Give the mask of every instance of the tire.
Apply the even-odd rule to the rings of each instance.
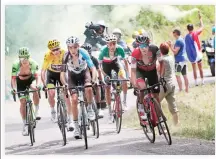
[[[150,111],[145,109],[145,112],[149,112],[147,114],[147,122],[149,122],[145,124],[147,125],[143,125],[141,122],[141,120],[139,116],[138,107],[138,99],[136,102],[137,109],[138,117],[140,121],[140,125],[142,126],[144,133],[149,141],[152,143],[156,142],[155,141],[155,131],[154,127],[151,122],[150,115],[149,111],[150,113]],[[152,138],[148,133],[149,131],[148,130],[150,130],[152,134]],[[149,129],[148,128],[149,125]]]
[[[35,140],[34,134],[35,136],[34,127],[34,123],[35,125],[34,121],[35,123],[33,115],[32,104],[31,104],[28,106],[26,107],[30,109],[26,111],[28,111],[28,130],[30,138],[31,144],[32,147],[34,145],[32,144],[36,141]]]
[[[122,121],[122,106],[121,102],[120,95],[116,95],[114,105],[115,103],[115,108],[114,106],[115,110],[114,109],[115,112],[114,117],[116,124],[116,132],[119,133],[120,133],[121,129]]]
[[[63,103],[59,102],[57,108],[58,106],[58,113],[56,114],[60,114],[58,117],[58,123],[60,130],[62,134],[63,140],[63,146],[65,146],[67,141],[66,138],[66,132],[65,119],[63,107]]]
[[[85,148],[88,149],[87,133],[86,127],[87,123],[85,123],[85,117],[86,119],[85,112],[85,106],[83,102],[81,105],[82,115],[82,119],[81,117],[82,123],[81,127],[82,131],[80,132],[84,132],[83,133],[85,144]]]
[[[156,100],[157,99],[152,98],[154,99],[152,99],[155,107],[155,110],[158,120],[158,129],[159,131],[159,127],[163,132],[163,134],[169,146],[170,145],[172,144],[172,141],[168,126],[166,122],[166,117],[165,117],[159,104]],[[159,123],[159,117],[160,117],[158,113],[159,113],[159,111],[162,116],[163,121],[160,121]],[[167,133],[164,131],[164,127],[166,129]],[[156,110],[157,108],[158,110],[157,112]],[[160,135],[160,132],[159,133]]]
[[[215,63],[210,63],[210,68],[212,76],[215,76]]]

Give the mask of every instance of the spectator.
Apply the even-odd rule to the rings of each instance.
[[[194,78],[195,82],[195,85],[198,86],[197,77],[197,73],[196,64],[198,64],[198,68],[199,68],[200,75],[202,82],[203,85],[204,83],[203,73],[202,62],[202,56],[201,47],[200,43],[199,36],[203,30],[203,23],[202,18],[200,14],[200,12],[198,12],[200,23],[200,28],[196,31],[194,31],[194,27],[193,24],[188,24],[187,26],[187,30],[190,32],[186,35],[185,40],[186,46],[186,50],[188,58],[192,65]]]
[[[216,45],[215,42],[215,33],[216,27],[215,25],[212,29],[213,41],[213,45],[212,45],[214,49],[214,51],[216,47],[214,46]]]
[[[168,44],[170,48],[174,54],[175,60],[175,71],[177,82],[179,87],[179,91],[182,91],[182,82],[181,77],[181,73],[184,79],[185,86],[185,90],[188,94],[189,84],[187,74],[187,60],[184,55],[185,55],[185,46],[184,39],[180,36],[181,34],[180,30],[176,29],[173,31],[173,35],[176,40],[175,45],[171,44],[170,40],[168,43]]]
[[[165,98],[166,98],[166,102],[167,100],[169,110],[173,117],[174,124],[177,125],[179,122],[178,115],[178,111],[177,106],[175,100],[175,85],[173,81],[174,73],[174,62],[173,57],[168,54],[169,52],[169,47],[167,43],[162,43],[160,46],[160,51],[163,56],[162,59],[163,59],[164,67],[164,79],[165,79],[167,83],[166,82],[167,92],[165,93],[162,87],[160,90],[159,98],[160,102]]]

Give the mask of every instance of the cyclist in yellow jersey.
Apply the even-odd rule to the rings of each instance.
[[[48,44],[49,51],[45,54],[44,59],[43,66],[42,64],[41,79],[42,80],[44,87],[45,90],[47,85],[48,84],[52,84],[56,85],[57,80],[58,82],[62,87],[62,84],[60,80],[60,75],[62,63],[63,55],[64,57],[65,52],[64,50],[60,48],[60,43],[59,41],[54,39],[49,41]],[[56,122],[55,100],[54,98],[55,96],[55,90],[48,90],[48,99],[51,109],[51,120],[54,122]],[[72,116],[72,111],[70,102],[69,98],[65,98],[66,104],[68,107],[68,115],[69,119],[68,123],[69,131],[73,131]]]

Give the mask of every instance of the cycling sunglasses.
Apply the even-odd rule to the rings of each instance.
[[[139,48],[142,48],[140,49],[148,47],[148,45],[144,43],[140,44],[139,43]]]
[[[21,57],[18,59],[22,62],[23,61],[27,61],[29,59],[26,57]]]
[[[57,49],[53,49],[52,52],[59,51],[61,49],[59,48],[55,48]]]

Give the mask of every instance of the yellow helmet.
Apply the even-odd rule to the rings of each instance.
[[[138,31],[134,31],[132,34],[132,38],[135,39],[136,37],[137,35],[138,37],[139,33]]]
[[[48,48],[51,50],[55,48],[60,47],[60,42],[57,40],[56,39],[48,41]]]
[[[146,32],[144,29],[139,29],[138,31],[140,35]]]
[[[129,37],[126,41],[127,44],[129,44],[133,43],[134,39],[130,38]]]

